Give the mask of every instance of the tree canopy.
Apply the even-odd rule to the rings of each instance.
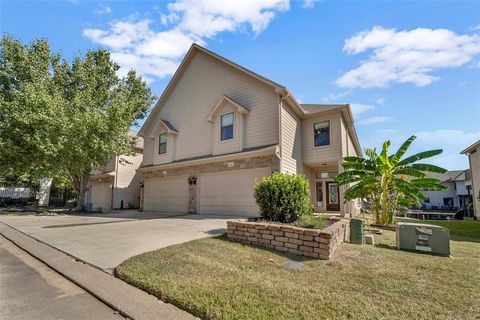
[[[4,177],[14,177],[27,176],[34,179],[47,176],[66,178],[80,195],[77,205],[82,203],[83,192],[92,167],[101,166],[111,157],[116,154],[128,154],[132,152],[135,141],[128,134],[128,129],[140,119],[144,118],[155,98],[146,83],[133,70],[123,77],[119,76],[119,65],[111,60],[109,52],[101,49],[89,51],[83,56],[77,56],[70,63],[58,53],[52,53],[48,41],[39,38],[26,45],[9,36],[3,36],[0,46],[0,156],[0,171]]]

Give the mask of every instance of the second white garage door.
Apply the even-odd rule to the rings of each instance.
[[[180,177],[175,177],[155,179],[149,179],[145,181],[144,190],[144,211],[180,212],[183,213],[188,211],[188,182],[187,177],[184,176]]]
[[[208,214],[241,215],[257,216],[258,210],[253,194],[255,180],[271,174],[271,168],[259,168],[257,169],[250,169],[219,173],[212,173],[201,175],[199,181],[199,213]]]

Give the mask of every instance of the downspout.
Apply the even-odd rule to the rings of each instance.
[[[282,119],[283,98],[281,94],[277,95],[278,113],[278,124],[279,126],[278,131],[279,137],[278,146],[279,146],[277,150],[275,150],[275,155],[278,157],[279,161],[279,172],[282,172],[282,168],[283,162],[282,164],[283,140]]]

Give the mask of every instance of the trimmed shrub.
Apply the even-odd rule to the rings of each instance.
[[[254,196],[260,208],[260,215],[266,220],[271,221],[291,223],[296,221],[300,216],[313,213],[313,209],[310,203],[310,198],[309,185],[307,180],[303,175],[287,174],[277,172],[269,176],[263,178],[255,184]]]

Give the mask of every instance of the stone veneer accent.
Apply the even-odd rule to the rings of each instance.
[[[280,165],[280,159],[273,155],[269,156],[262,156],[239,159],[234,159],[222,161],[213,161],[208,163],[185,166],[180,161],[178,167],[164,169],[160,166],[151,168],[145,167],[145,170],[142,174],[143,179],[158,178],[166,177],[187,175],[187,176],[207,173],[231,171],[246,169],[251,169],[255,168],[268,167],[272,167],[272,172],[279,171]],[[234,163],[233,167],[228,166],[229,161]],[[164,176],[163,171],[167,171]]]
[[[230,240],[259,246],[308,257],[329,260],[335,251],[341,243],[349,239],[349,224],[347,219],[330,219],[335,221],[332,224],[322,230],[296,227],[284,224],[268,223],[250,222],[242,220],[227,221],[227,236]]]

